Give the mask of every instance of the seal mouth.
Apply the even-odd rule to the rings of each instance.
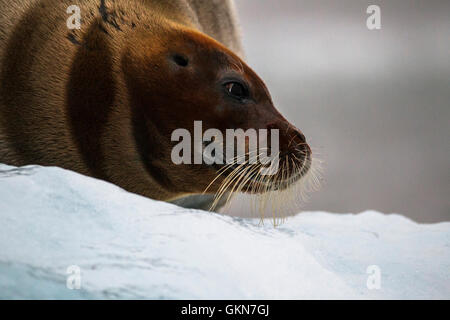
[[[312,159],[311,153],[309,152],[299,157],[294,153],[284,153],[284,157],[280,160],[280,164],[276,173],[272,175],[261,175],[261,169],[269,167],[264,167],[260,164],[250,164],[246,163],[240,164],[218,164],[214,163],[210,165],[219,174],[223,176],[224,184],[231,186],[236,185],[232,188],[246,193],[259,194],[272,191],[280,191],[288,189],[293,185],[300,181],[311,169]]]

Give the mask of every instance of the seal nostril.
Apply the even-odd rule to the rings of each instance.
[[[306,143],[306,138],[303,133],[299,132],[301,131],[296,131],[296,135],[299,140],[300,138],[301,143]]]

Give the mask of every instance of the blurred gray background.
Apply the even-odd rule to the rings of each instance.
[[[373,209],[388,213],[400,213],[420,222],[450,221],[450,1],[418,1],[404,0],[388,1],[260,0],[236,0],[248,63],[266,82],[278,109],[294,124],[304,132],[313,148],[325,162],[324,182],[320,192],[314,193],[303,209],[353,213]],[[381,30],[368,30],[366,9],[371,3],[381,7]],[[247,198],[239,196],[235,200],[229,212],[234,215],[248,215]]]

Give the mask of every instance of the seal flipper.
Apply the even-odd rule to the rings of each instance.
[[[201,210],[210,211],[212,205],[214,201],[214,195],[193,195],[171,201],[171,203],[175,204],[184,208],[193,209],[197,209]],[[227,195],[224,195],[221,199],[219,203],[215,208],[214,211],[217,212],[223,207],[227,199]]]

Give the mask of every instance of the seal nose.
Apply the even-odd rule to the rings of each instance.
[[[295,134],[296,136],[300,142],[301,143],[306,143],[306,138],[304,134],[299,130],[297,130],[299,129],[295,130]]]
[[[302,131],[290,124],[285,122],[276,122],[268,125],[267,126],[268,129],[278,129],[280,132],[280,147],[281,155],[287,154],[293,152],[302,154],[303,156],[311,154],[311,150],[309,146],[306,141],[306,138]]]
[[[311,154],[311,150],[308,144],[307,144],[305,135],[298,129],[294,128],[293,131],[293,138],[294,142],[293,142],[291,147],[293,147],[294,148],[305,156],[306,155]]]

